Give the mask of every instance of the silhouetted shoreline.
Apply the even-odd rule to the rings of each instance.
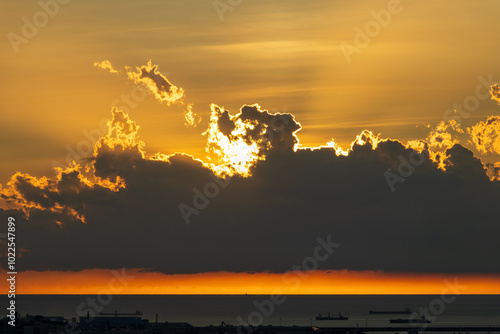
[[[113,316],[81,317],[79,321],[75,319],[68,320],[61,316],[27,315],[23,317],[16,313],[15,326],[11,326],[12,319],[6,317],[0,321],[0,328],[2,333],[45,334],[55,334],[116,333],[121,332],[143,334],[360,334],[374,332],[390,332],[394,333],[405,332],[409,334],[417,334],[422,331],[433,332],[451,332],[455,333],[482,332],[488,333],[500,332],[500,327],[484,326],[426,326],[422,327],[416,326],[408,326],[396,327],[392,326],[378,327],[365,327],[361,326],[351,327],[335,327],[327,326],[323,327],[309,326],[282,326],[264,325],[254,326],[248,325],[244,326],[228,325],[223,322],[219,325],[201,326],[194,326],[186,322],[150,322],[139,315],[129,316]]]

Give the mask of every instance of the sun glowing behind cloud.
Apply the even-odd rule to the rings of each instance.
[[[257,161],[264,160],[269,151],[278,150],[296,150],[299,145],[299,139],[295,134],[302,127],[295,120],[293,115],[277,113],[273,114],[261,109],[260,105],[244,105],[238,114],[232,115],[221,107],[212,103],[210,121],[208,128],[203,134],[207,136],[207,144],[206,149],[208,161],[211,163],[211,167],[217,175],[226,175],[231,176],[236,174],[246,177],[251,176],[251,169]]]
[[[256,127],[250,123],[246,123],[240,120],[236,120],[235,126],[230,132],[226,134],[219,129],[219,120],[222,115],[228,112],[212,103],[210,121],[208,128],[204,133],[207,137],[207,143],[206,152],[214,170],[219,175],[226,175],[231,176],[235,174],[246,176],[250,176],[250,168],[259,158],[259,147],[256,141],[248,143],[242,137],[248,130],[252,130]],[[234,116],[229,116],[231,120]],[[258,135],[262,136],[262,132]]]

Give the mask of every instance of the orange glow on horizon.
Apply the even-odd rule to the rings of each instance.
[[[491,275],[466,274],[388,273],[377,271],[325,271],[274,273],[241,273],[221,272],[169,275],[136,269],[117,270],[94,269],[77,272],[46,271],[42,272],[30,271],[19,273],[16,281],[18,294],[257,294],[261,295],[270,294],[443,294],[451,294],[450,287],[456,286],[460,294],[500,294],[500,275]],[[2,291],[9,291],[4,280]]]

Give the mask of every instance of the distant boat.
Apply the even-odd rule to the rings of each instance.
[[[129,316],[136,315],[143,315],[143,313],[142,312],[138,310],[134,313],[120,313],[115,310],[115,312],[114,313],[110,313],[100,312],[99,315],[112,315],[116,316],[121,315]]]
[[[405,323],[416,324],[431,323],[431,321],[426,319],[423,315],[421,319],[393,319],[389,320],[391,324],[392,323]]]
[[[410,314],[413,312],[409,309],[411,308],[406,308],[405,310],[401,311],[375,311],[371,310],[370,309],[369,314]]]
[[[316,320],[348,320],[348,317],[342,316],[342,315],[340,312],[337,317],[337,315],[332,315],[330,313],[326,314],[319,314],[316,316]]]

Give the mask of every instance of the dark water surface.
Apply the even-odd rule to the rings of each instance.
[[[193,325],[218,325],[223,321],[228,324],[239,325],[239,319],[255,324],[260,322],[264,325],[271,325],[360,326],[389,326],[389,319],[409,316],[403,315],[371,315],[368,310],[402,310],[408,307],[418,313],[426,313],[432,321],[432,325],[441,326],[479,325],[488,326],[500,326],[500,295],[461,295],[451,302],[451,295],[446,301],[439,295],[300,295],[285,296],[276,302],[271,301],[270,295],[116,295],[106,298],[94,295],[18,295],[16,299],[17,310],[24,316],[28,314],[34,315],[39,314],[50,316],[61,315],[68,319],[83,316],[94,311],[110,313],[114,311],[132,313],[139,309],[145,318],[154,321],[157,313],[159,322],[188,322]],[[350,318],[346,321],[315,321],[317,313],[340,313]]]

